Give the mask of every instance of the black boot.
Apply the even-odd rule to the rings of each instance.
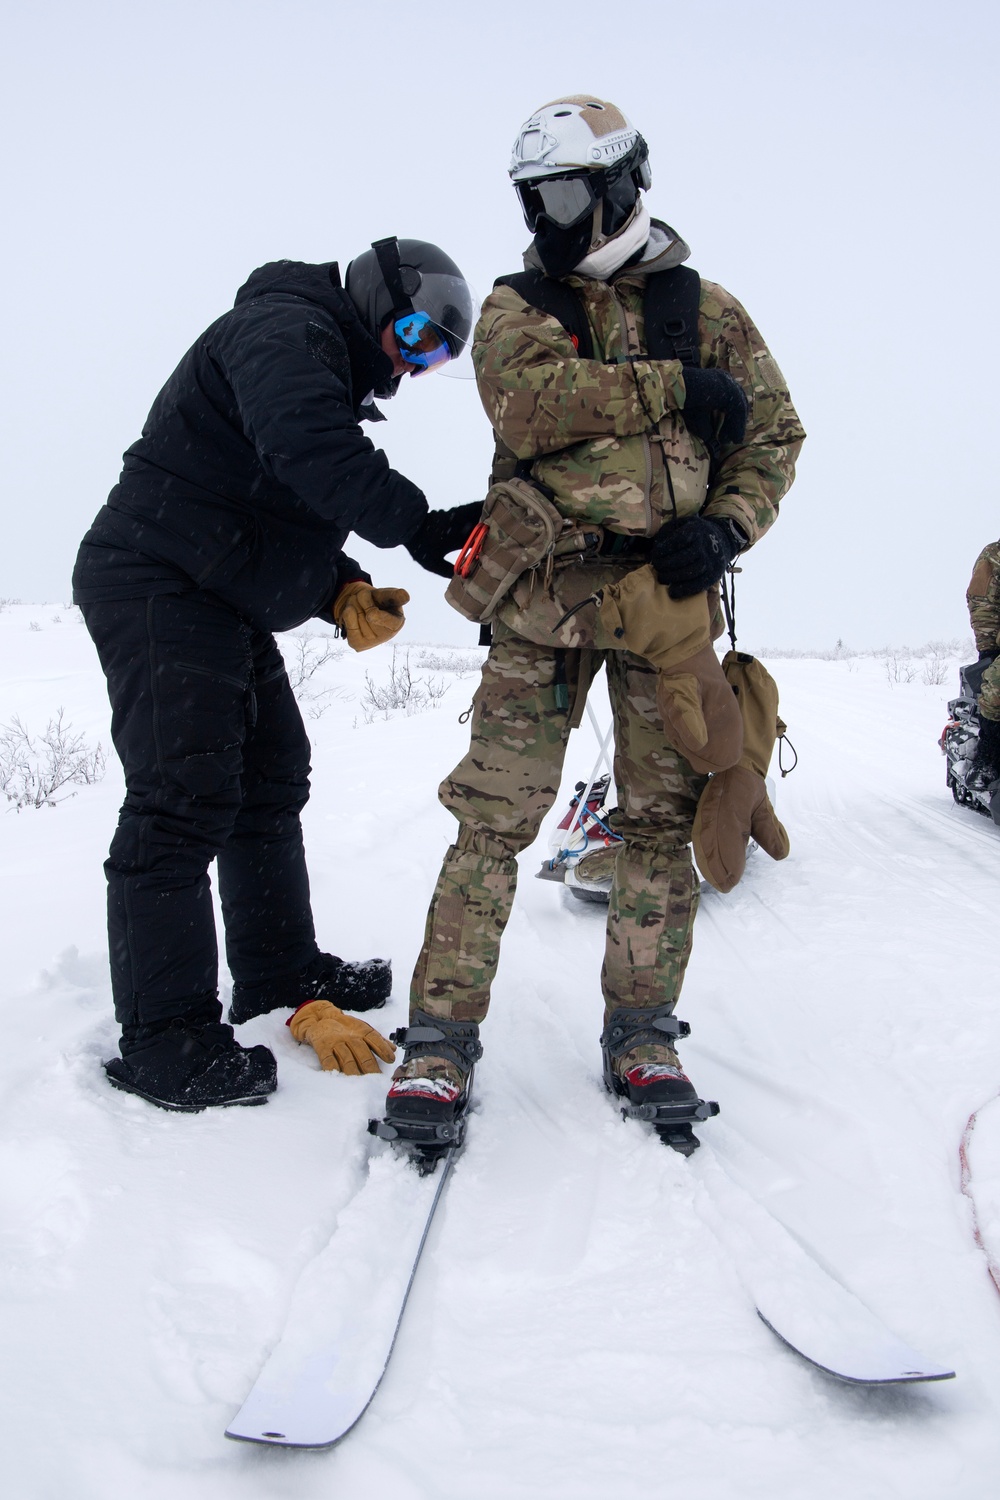
[[[966,784],[978,790],[985,790],[993,783],[1000,779],[1000,721],[979,716],[978,743],[970,773]]]
[[[663,1142],[687,1156],[701,1144],[692,1132],[691,1125],[719,1113],[715,1101],[703,1101],[681,1068],[673,1042],[688,1035],[691,1028],[668,1009],[618,1008],[614,1009],[601,1037],[605,1085],[614,1096],[628,1101],[621,1107],[622,1116],[650,1121]],[[655,1056],[631,1056],[655,1049]]]
[[[254,985],[235,982],[228,1018],[232,1025],[241,1024],[257,1016],[283,1007],[294,1008],[309,1000],[318,999],[329,1000],[343,1010],[362,1011],[383,1007],[391,994],[392,982],[391,966],[388,961],[378,958],[356,963],[346,962],[333,955],[321,953],[300,972]]]
[[[389,1039],[405,1048],[404,1060],[394,1075],[386,1100],[384,1120],[368,1122],[370,1132],[414,1150],[424,1166],[432,1166],[443,1150],[461,1143],[475,1064],[482,1055],[478,1023],[442,1020],[418,1010],[413,1012],[413,1024],[392,1033]]]
[[[263,1104],[276,1087],[276,1064],[272,1052],[260,1045],[245,1049],[235,1042],[231,1027],[218,1023],[186,1023],[182,1018],[171,1021],[148,1036],[151,1028],[143,1028],[144,1035],[141,1040],[126,1034],[122,1042],[123,1057],[109,1060],[104,1065],[108,1079],[115,1087],[137,1095],[162,1108],[192,1113],[214,1106]]]

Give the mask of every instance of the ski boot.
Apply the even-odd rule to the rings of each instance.
[[[236,1043],[231,1027],[218,1022],[196,1023],[177,1018],[141,1039],[123,1037],[123,1056],[104,1062],[105,1072],[112,1086],[134,1094],[159,1107],[180,1112],[198,1112],[212,1106],[261,1105],[276,1088],[276,1062],[269,1048],[259,1045],[246,1049]]]
[[[391,1033],[390,1040],[405,1049],[403,1062],[394,1075],[386,1100],[386,1111],[383,1120],[369,1120],[368,1133],[393,1142],[410,1155],[422,1176],[433,1171],[444,1153],[463,1144],[474,1066],[482,1054],[478,1023],[445,1021],[418,1010],[413,1013],[414,1024]]]
[[[586,902],[608,905],[618,847],[613,843],[606,846],[598,846],[586,853],[574,864],[567,864],[564,880],[565,885],[576,898]]]
[[[615,1008],[601,1036],[605,1087],[622,1102],[621,1116],[649,1121],[662,1141],[682,1155],[689,1156],[701,1145],[691,1126],[720,1113],[716,1101],[702,1101],[681,1068],[672,1044],[690,1033],[689,1024],[676,1018],[667,1007],[657,1009]],[[620,1063],[628,1053],[650,1044],[668,1055],[661,1060],[633,1062],[620,1071]]]
[[[257,1016],[281,1008],[294,1008],[310,1000],[329,1000],[341,1009],[359,1012],[383,1007],[392,991],[391,963],[377,958],[362,962],[346,962],[333,955],[320,953],[305,968],[295,973],[257,984],[234,983],[228,1019],[231,1024],[239,1025]]]

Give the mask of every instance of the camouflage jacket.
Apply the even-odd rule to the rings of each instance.
[[[986,546],[978,557],[966,596],[976,647],[979,652],[994,651],[1000,648],[1000,540]]]
[[[737,301],[714,283],[702,281],[699,326],[702,365],[724,369],[740,382],[752,405],[744,442],[724,449],[710,484],[708,450],[683,424],[684,381],[679,361],[644,359],[643,292],[646,275],[686,260],[690,249],[667,227],[656,221],[644,261],[622,269],[607,282],[575,276],[565,278],[581,295],[593,336],[595,359],[582,360],[560,322],[532,308],[512,289],[498,286],[485,301],[472,348],[480,395],[498,439],[498,452],[531,462],[535,476],[551,488],[562,514],[629,535],[653,536],[667,518],[698,512],[734,520],[753,544],[775,521],[779,501],[793,481],[795,461],[805,435],[789,397],[784,378],[751,320]]]

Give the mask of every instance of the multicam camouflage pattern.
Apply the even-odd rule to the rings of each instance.
[[[780,371],[747,313],[722,287],[702,282],[699,328],[702,364],[726,370],[741,384],[752,404],[746,437],[740,445],[725,449],[709,490],[707,450],[683,423],[684,383],[679,362],[644,360],[643,288],[646,275],[684,260],[688,248],[676,238],[659,258],[621,271],[608,282],[571,276],[566,279],[581,295],[594,339],[595,360],[580,360],[569,335],[557,320],[529,307],[514,289],[499,286],[485,301],[473,349],[481,399],[501,444],[519,459],[532,461],[534,475],[553,490],[556,504],[565,515],[630,535],[653,536],[666,518],[698,512],[733,519],[754,543],[774,522],[779,501],[794,479],[794,466],[804,435]]]
[[[981,652],[1000,650],[1000,540],[984,548],[977,560],[967,593],[967,601],[977,649]],[[980,713],[986,718],[1000,721],[1000,658],[985,671],[979,702]]]
[[[613,649],[601,624],[597,595],[609,585],[618,583],[643,563],[644,558],[637,556],[623,563],[609,562],[604,559],[577,558],[564,561],[556,559],[549,574],[537,569],[523,577],[496,611],[496,619],[521,638],[543,645],[580,649]],[[716,641],[726,630],[719,586],[707,590],[711,638]]]
[[[615,775],[619,801],[613,824],[624,840],[617,848],[602,981],[607,1011],[621,1005],[664,1006],[677,1000],[689,953],[698,892],[688,847],[697,802],[705,782],[665,740],[656,705],[656,671],[642,659],[623,652],[565,652],[566,690],[561,693],[557,652],[516,638],[500,625],[475,698],[470,752],[440,787],[439,797],[461,822],[459,837],[445,858],[429,912],[426,931],[411,990],[411,1007],[448,1019],[481,1021],[487,1012],[501,936],[510,911],[516,880],[515,855],[534,841],[543,818],[557,796],[569,730],[581,714],[587,689],[602,661],[606,661],[616,733]],[[447,1066],[425,1058],[407,1066],[406,1076],[445,1076]],[[634,1060],[660,1059],[663,1048],[654,1053]]]
[[[617,1007],[673,1007],[689,957],[698,890],[689,847],[697,802],[707,780],[667,743],[656,701],[657,672],[646,660],[620,650],[600,650],[594,609],[565,613],[646,558],[609,560],[606,553],[531,571],[495,615],[494,642],[476,695],[470,752],[440,788],[440,798],[459,820],[460,832],[442,867],[411,989],[411,1006],[434,1015],[479,1021],[485,1016],[516,879],[515,855],[532,842],[557,793],[569,729],[579,721],[589,683],[602,662],[606,663],[615,724],[616,828],[624,837],[615,854],[602,985],[607,1016]],[[667,237],[662,256],[618,272],[609,282],[568,277],[582,297],[594,341],[595,359],[581,360],[569,335],[556,320],[532,309],[510,288],[497,288],[485,303],[473,350],[481,398],[498,438],[493,480],[510,477],[518,461],[528,461],[565,518],[631,537],[653,537],[665,520],[698,512],[734,520],[753,544],[771,525],[790,482],[804,435],[780,371],[746,312],[722,287],[702,282],[699,328],[702,365],[727,370],[742,386],[752,404],[745,440],[723,451],[710,483],[708,450],[683,424],[684,382],[680,362],[645,358],[643,298],[645,275],[681,263],[689,252],[681,239]],[[638,1062],[677,1061],[670,1047],[641,1045],[618,1061],[622,1071]],[[426,1057],[404,1065],[405,1075],[456,1076],[449,1064]],[[713,639],[722,629],[717,590],[710,598]]]

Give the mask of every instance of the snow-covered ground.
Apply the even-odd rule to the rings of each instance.
[[[337,1495],[359,1500],[586,1500],[635,1494],[809,1500],[993,1500],[1000,1460],[1000,1307],[960,1189],[958,1146],[969,1112],[995,1097],[1000,1079],[996,962],[1000,829],[951,804],[936,743],[954,682],[895,681],[882,660],[772,662],[801,766],[778,790],[793,849],[783,866],[758,855],[731,897],[705,896],[681,1012],[695,1029],[683,1052],[699,1091],[723,1103],[699,1156],[685,1162],[616,1114],[599,1085],[601,910],[532,877],[544,850],[529,850],[485,1035],[476,1114],[427,1251],[389,1374],[363,1423],[333,1452],[295,1453],[228,1443],[222,1435],[279,1335],[297,1281],[367,1178],[366,1117],[378,1109],[385,1082],[323,1074],[275,1015],[244,1027],[245,1040],[268,1042],[279,1056],[279,1093],[264,1107],[173,1117],[108,1088],[99,1065],[115,1046],[104,951],[102,862],[122,792],[118,766],[54,810],[0,813],[5,986],[0,1117],[3,1492],[20,1500],[256,1500]],[[458,715],[472,696],[476,651],[410,647],[411,668],[449,686],[427,711],[366,721],[364,672],[384,684],[390,656],[337,657],[311,678],[314,749],[314,790],[305,825],[320,941],[345,956],[391,955],[398,980],[383,1030],[404,1021],[406,988],[438,862],[454,826],[433,793],[467,743]],[[902,1337],[959,1372],[951,1383],[877,1392],[838,1384],[796,1359],[756,1318],[713,1225],[712,1170],[718,1159]],[[17,715],[36,733],[61,706],[74,729],[108,742],[103,680],[78,613],[56,606],[16,606],[0,614],[0,725]],[[1000,1257],[1000,1105],[983,1110],[969,1151],[983,1226]],[[595,743],[585,727],[567,759],[567,785],[590,771]]]

